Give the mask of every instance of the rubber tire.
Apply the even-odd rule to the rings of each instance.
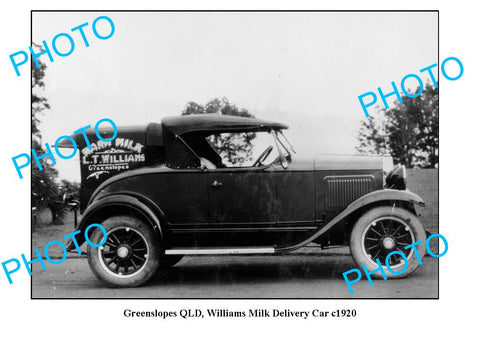
[[[154,234],[153,230],[140,220],[131,216],[113,216],[100,223],[106,230],[107,234],[113,229],[119,227],[128,227],[142,235],[145,239],[150,250],[147,262],[142,269],[137,272],[134,276],[121,278],[111,275],[111,273],[101,265],[99,255],[100,247],[93,247],[88,244],[87,251],[89,266],[96,277],[110,286],[115,287],[136,287],[146,282],[155,274],[159,267],[160,262],[159,260],[162,249],[160,244]],[[103,232],[99,228],[95,228],[90,238],[91,242],[95,244],[100,244],[104,236]]]
[[[182,260],[184,256],[182,255],[162,255],[160,258],[159,263],[159,269],[162,270],[167,269],[172,267]]]
[[[419,219],[412,213],[404,209],[390,206],[384,206],[371,209],[359,218],[354,227],[350,236],[350,247],[351,255],[360,269],[364,263],[369,272],[378,269],[378,264],[372,261],[365,253],[362,245],[364,241],[362,236],[366,228],[375,220],[382,217],[392,216],[402,220],[410,227],[414,235],[413,243],[421,240],[422,242],[416,246],[420,259],[423,259],[425,252],[426,233]],[[401,274],[394,274],[389,271],[386,266],[382,266],[387,277],[393,279],[406,277],[416,270],[420,264],[415,253],[413,253],[408,260],[408,266],[406,271]],[[370,275],[373,279],[383,279],[383,274],[379,271]]]

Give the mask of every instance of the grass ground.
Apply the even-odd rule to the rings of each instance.
[[[439,199],[438,176],[438,169],[407,169],[407,188],[412,192],[417,194],[425,201],[426,207],[424,208],[419,208],[418,211],[421,214],[420,219],[426,230],[432,233],[437,233],[439,229],[439,204],[438,197]]]

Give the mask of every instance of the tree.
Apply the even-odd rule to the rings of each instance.
[[[415,98],[411,98],[403,95],[401,104],[397,100],[389,110],[382,109],[362,122],[358,139],[359,143],[357,150],[364,154],[391,154],[395,163],[401,163],[409,167],[433,168],[438,166],[439,127],[438,122],[438,89],[427,83],[421,95]],[[420,92],[419,87],[415,93]]]
[[[216,98],[212,99],[204,105],[197,104],[196,102],[188,102],[185,108],[182,112],[182,115],[198,114],[207,113],[216,113],[224,115],[238,116],[247,117],[254,117],[246,108],[238,109],[236,105],[230,103],[226,97],[221,98]]]
[[[57,224],[62,223],[62,218],[65,212],[65,208],[62,201],[59,199],[60,193],[56,180],[58,173],[52,164],[46,162],[42,164],[42,170],[37,166],[36,162],[32,162],[32,207],[37,211],[43,208],[49,208],[52,213],[53,223]],[[39,154],[43,154],[47,151],[42,148],[42,138],[41,133],[38,127],[40,120],[39,116],[46,110],[51,109],[48,101],[41,93],[45,86],[44,80],[46,69],[46,64],[39,60],[40,67],[37,68],[33,61],[31,66],[32,72],[32,89],[31,94],[32,110],[31,114],[32,118],[31,122],[32,136],[32,148]],[[33,44],[37,48],[41,49],[41,45]]]
[[[255,133],[224,133],[220,135],[213,135],[208,137],[211,144],[230,165],[241,163],[252,158],[252,140],[256,137]],[[185,108],[182,112],[182,115],[200,114],[209,113],[216,113],[221,115],[225,115],[247,117],[255,117],[245,108],[240,109],[235,105],[229,102],[227,98],[223,97],[224,98],[215,98],[203,105],[193,102],[188,102]]]

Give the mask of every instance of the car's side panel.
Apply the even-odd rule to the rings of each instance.
[[[151,173],[124,178],[107,186],[105,190],[110,192],[123,191],[129,191],[136,192],[151,199],[157,206],[161,208],[169,224],[186,224],[191,225],[208,223],[208,210],[207,173],[200,170],[193,170],[189,171],[178,171]]]
[[[316,231],[322,229],[322,224],[331,220],[360,196],[368,196],[368,192],[381,189],[383,180],[381,169],[340,170],[336,169],[316,169],[312,161],[292,163],[286,170],[279,165],[257,169],[178,170],[162,167],[157,169],[152,168],[125,174],[116,181],[112,180],[100,189],[98,197],[117,192],[135,192],[152,200],[164,214],[165,220],[163,227],[167,230],[168,247],[217,247],[294,245],[306,239]]]
[[[162,226],[166,232],[166,247],[193,247],[270,246],[300,239],[308,231],[313,230],[313,226],[302,229],[297,226],[284,225],[280,229],[276,228],[275,172],[271,169],[261,169],[253,171],[241,171],[224,169],[218,172],[173,170],[167,172],[160,168],[158,172],[151,169],[130,177],[126,175],[119,180],[102,187],[95,199],[121,191],[130,191],[149,198],[164,212],[165,221]],[[213,195],[213,205],[208,207],[209,195]],[[215,187],[210,186],[215,180],[223,185]],[[214,219],[209,223],[209,210],[214,213],[210,216]],[[214,192],[208,193],[209,188]]]
[[[313,167],[312,162],[309,168],[303,168],[298,170],[292,166],[286,169],[276,165],[277,199],[277,222],[280,226],[284,224],[307,224],[312,225],[315,221],[315,187]]]
[[[227,169],[213,170],[208,172],[208,182],[209,218],[210,228],[227,224],[236,224],[249,226],[253,226],[260,223],[265,224],[275,224],[276,220],[276,192],[275,173],[270,167],[265,169],[253,169],[247,170]]]

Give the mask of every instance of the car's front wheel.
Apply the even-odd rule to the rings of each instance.
[[[161,252],[161,246],[156,238],[152,229],[139,219],[129,216],[114,216],[101,223],[107,232],[107,241],[100,247],[93,247],[89,244],[87,250],[89,266],[96,277],[112,286],[123,287],[134,287],[143,284],[152,277],[159,267],[159,259]],[[100,228],[96,228],[90,237],[92,244],[101,244],[104,237],[103,233]]]
[[[352,231],[350,238],[350,247],[351,253],[356,263],[360,268],[364,263],[369,272],[379,269],[375,259],[379,260],[387,278],[399,278],[407,276],[419,267],[419,262],[414,247],[404,248],[418,241],[422,242],[416,246],[419,259],[423,259],[425,252],[426,233],[419,219],[412,213],[402,208],[384,206],[371,209],[359,218]],[[378,271],[371,275],[373,278],[383,278],[382,272]],[[394,253],[390,255],[393,251],[402,253]],[[388,268],[386,262],[388,258]]]

